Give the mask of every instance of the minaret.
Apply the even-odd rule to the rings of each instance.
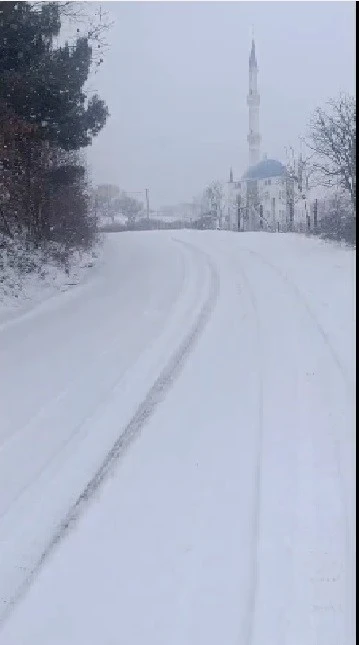
[[[260,158],[260,147],[261,137],[259,133],[259,114],[260,96],[257,87],[257,81],[258,69],[255,50],[255,43],[253,38],[249,62],[249,93],[247,97],[247,102],[249,109],[249,133],[247,137],[249,148],[249,165],[252,166],[259,162]]]

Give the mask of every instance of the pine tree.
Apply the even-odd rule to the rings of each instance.
[[[89,145],[92,139],[104,126],[108,113],[105,103],[96,95],[88,101],[83,89],[90,72],[92,57],[92,50],[86,38],[79,38],[71,49],[67,43],[64,47],[54,49],[53,40],[59,32],[61,25],[59,7],[56,3],[43,4],[38,10],[25,2],[0,2],[0,64],[1,74],[0,97],[14,113],[18,117],[36,126],[36,136],[38,140],[48,141],[66,150],[72,150]]]
[[[51,231],[58,231],[57,221],[62,222],[61,237],[66,239],[66,229],[74,240],[76,224],[84,231],[87,205],[84,191],[83,168],[76,169],[71,158],[71,152],[88,146],[105,124],[108,113],[105,103],[96,95],[88,99],[84,87],[90,73],[93,57],[88,38],[80,36],[71,46],[67,43],[61,47],[55,47],[54,40],[61,30],[61,7],[59,3],[0,2],[0,106],[1,110],[0,127],[0,163],[6,176],[6,186],[12,196],[6,213],[2,208],[1,215],[9,231],[9,222],[15,219],[15,227],[25,229],[33,240],[37,241],[51,236]],[[77,207],[71,208],[71,199],[77,203]],[[78,222],[70,222],[71,217],[78,217]],[[63,213],[66,206],[68,213]]]

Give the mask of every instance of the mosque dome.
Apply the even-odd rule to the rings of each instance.
[[[243,176],[243,179],[248,180],[258,180],[276,177],[284,177],[286,174],[286,169],[284,165],[280,162],[276,160],[272,159],[265,159],[254,165],[250,167]]]

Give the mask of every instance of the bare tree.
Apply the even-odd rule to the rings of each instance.
[[[204,194],[208,204],[210,212],[215,215],[218,221],[220,226],[222,226],[222,222],[224,205],[224,193],[222,184],[218,181],[213,181],[206,189]]]
[[[287,230],[303,232],[310,229],[311,223],[311,216],[310,193],[313,188],[316,188],[323,183],[318,177],[318,173],[314,166],[314,152],[306,148],[303,155],[302,148],[302,144],[306,143],[302,136],[300,139],[300,152],[296,153],[293,147],[286,148],[286,168],[285,185],[287,220],[286,224]],[[299,212],[299,220],[296,218]],[[305,213],[305,220],[303,214],[303,213]]]
[[[92,49],[92,62],[95,68],[99,67],[103,61],[104,55],[108,49],[107,35],[114,23],[111,21],[109,13],[104,7],[103,3],[96,2],[94,3],[83,0],[81,2],[70,0],[63,0],[58,4],[62,23],[62,30],[66,35],[66,41],[72,46],[77,38],[86,38]],[[31,3],[35,11],[41,11],[43,0],[35,0]],[[59,41],[64,40],[61,33]]]
[[[120,189],[117,185],[109,184],[101,184],[96,187],[94,193],[94,197],[95,209],[98,214],[99,215],[112,218],[112,221],[114,221],[114,216],[118,211],[118,207],[116,201],[120,195]]]
[[[354,97],[341,94],[340,98],[329,100],[327,109],[317,108],[311,120],[310,127],[310,132],[307,142],[308,147],[315,153],[313,165],[321,180],[322,185],[330,187],[339,187],[349,194],[354,212],[356,207],[356,102]]]
[[[116,201],[116,205],[118,209],[122,214],[128,218],[128,223],[133,223],[143,209],[143,204],[138,200],[130,196],[126,192],[122,192]]]

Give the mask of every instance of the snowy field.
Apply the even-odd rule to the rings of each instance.
[[[296,235],[242,234],[219,232],[173,231],[111,235],[106,240],[103,259],[85,283],[48,301],[21,317],[5,320],[0,328],[0,645],[354,645],[355,588],[355,435],[354,431],[355,351],[354,251]]]

